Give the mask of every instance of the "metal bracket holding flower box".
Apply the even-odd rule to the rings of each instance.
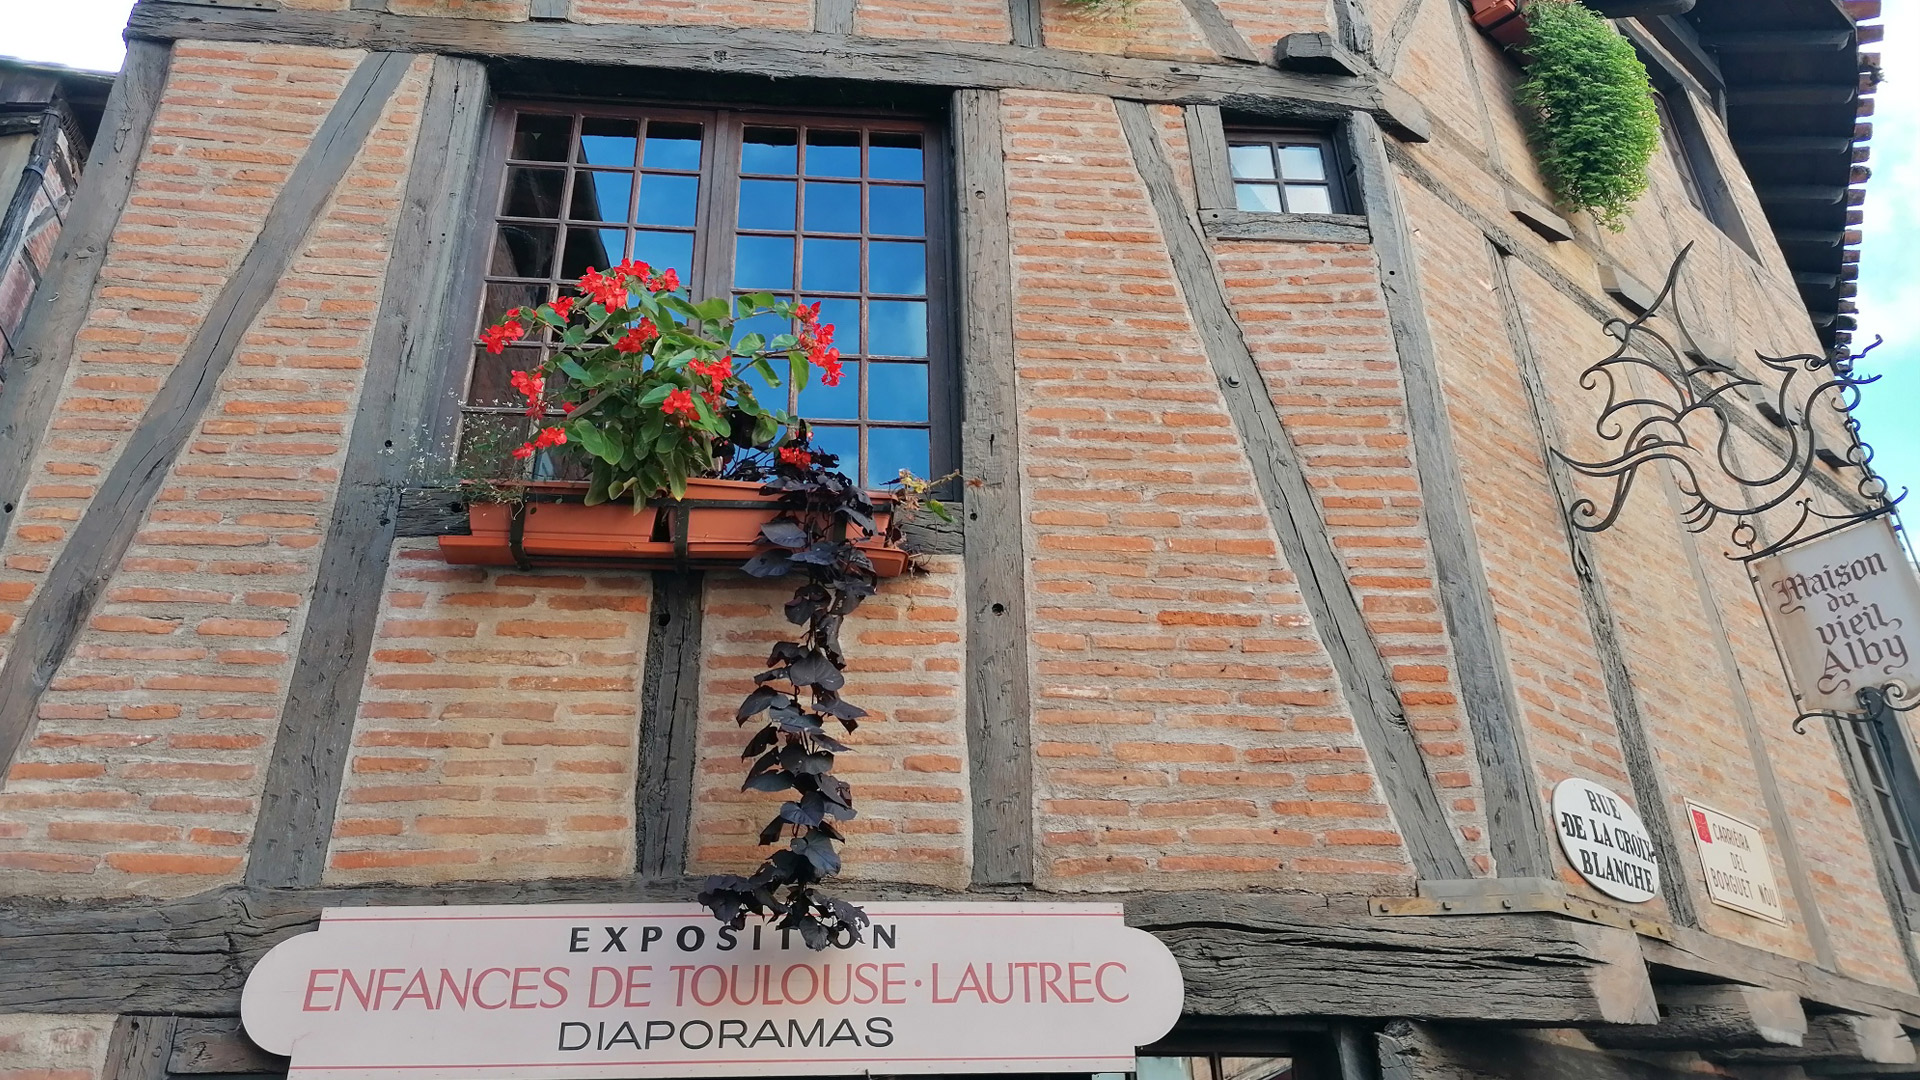
[[[449,564],[531,567],[609,564],[642,569],[733,568],[776,546],[765,530],[783,512],[783,494],[764,492],[760,482],[689,478],[684,499],[655,499],[637,510],[625,503],[584,504],[586,483],[541,483],[528,485],[528,498],[518,502],[473,503],[469,508],[471,535],[439,537],[440,552]],[[906,570],[910,557],[890,536],[893,496],[873,494],[875,537],[855,543],[878,577],[895,577]]]

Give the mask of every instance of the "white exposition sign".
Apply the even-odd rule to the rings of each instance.
[[[1629,903],[1644,903],[1660,893],[1658,857],[1640,815],[1614,792],[1581,778],[1568,778],[1554,787],[1552,809],[1562,850],[1577,872],[1602,893]]]
[[[814,952],[793,936],[763,925],[732,932],[695,905],[327,908],[318,930],[280,942],[249,973],[241,1013],[248,1035],[265,1050],[291,1056],[291,1078],[507,1078],[513,1080],[887,1073],[1133,1071],[1135,1047],[1164,1036],[1180,1015],[1184,988],[1177,962],[1158,938],[1125,925],[1119,904],[873,903],[864,943]]]
[[[1857,712],[1859,689],[1899,681],[1911,689],[1916,683],[1915,651],[1906,639],[1907,626],[1920,630],[1920,583],[1889,525],[1882,520],[1856,526],[1754,563],[1754,569],[1764,607],[1785,652],[1803,707]]]
[[[1749,823],[1688,800],[1689,819],[1703,866],[1709,898],[1716,903],[1749,914],[1785,923],[1785,914],[1772,870],[1769,854],[1759,829]]]

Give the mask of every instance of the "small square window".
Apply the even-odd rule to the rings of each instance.
[[[1334,214],[1347,212],[1331,143],[1323,137],[1309,133],[1277,133],[1229,132],[1228,153],[1236,207],[1242,211],[1305,214]]]

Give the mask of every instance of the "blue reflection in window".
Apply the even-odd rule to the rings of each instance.
[[[700,166],[702,128],[697,124],[661,122],[649,122],[642,164],[649,168],[697,171]]]
[[[860,176],[861,136],[859,131],[816,130],[807,132],[806,172],[807,176],[823,176],[856,178]]]
[[[838,469],[850,477],[858,477],[858,432],[856,428],[835,426],[812,426],[811,431],[813,444],[816,448],[839,457]]]
[[[817,367],[810,372],[808,383],[799,396],[799,415],[809,419],[859,419],[858,393],[860,364],[851,362],[843,363],[841,379],[837,386],[828,387],[822,380],[823,372]]]
[[[737,238],[734,287],[746,289],[790,289],[793,284],[794,240],[788,237],[741,236]]]
[[[868,187],[869,213],[869,232],[874,234],[917,237],[925,234],[925,206],[924,189],[917,187],[876,186]]]
[[[802,289],[841,292],[858,292],[860,288],[859,264],[860,244],[859,240],[828,240],[809,237],[804,242],[802,266]]]
[[[926,270],[925,247],[919,243],[876,241],[871,244],[869,251],[869,290],[874,293],[922,296],[926,294]]]
[[[791,230],[795,227],[796,211],[796,184],[792,181],[746,179],[741,181],[739,209],[739,227],[745,229]]]
[[[756,370],[749,365],[739,364],[742,379],[750,388],[756,399],[763,407],[773,411],[782,412],[786,410],[788,403],[788,394],[783,377],[781,386],[775,386],[770,383]],[[776,366],[775,371],[781,371],[780,367]]]
[[[878,301],[868,303],[868,355],[912,357],[925,357],[927,353],[927,317],[925,301]]]
[[[928,418],[927,366],[922,364],[874,363],[869,365],[868,388],[868,418],[874,420],[913,422],[926,422]]]
[[[684,285],[691,279],[692,269],[693,233],[641,231],[635,235],[633,258],[648,264],[656,270],[671,268],[677,271]]]
[[[847,356],[859,354],[860,348],[859,301],[851,298],[804,298],[808,303],[817,302],[821,305],[819,322],[834,325],[834,346]]]
[[[579,159],[587,164],[628,168],[634,167],[637,142],[638,125],[635,121],[600,117],[587,117],[582,122]]]
[[[870,137],[868,176],[875,179],[918,180],[923,177],[923,161],[920,135],[911,133],[891,133],[875,132]]]
[[[797,132],[792,128],[746,128],[742,150],[742,171],[746,173],[790,175],[795,174],[797,163]]]
[[[790,321],[776,314],[765,313],[741,320],[736,323],[731,344],[736,344],[749,334],[760,333],[769,345],[777,336],[793,332]],[[784,371],[785,358],[783,357],[772,362],[777,373]]]
[[[690,226],[696,223],[698,177],[651,174],[642,174],[637,214],[637,223],[645,225]]]
[[[581,171],[575,175],[571,210],[569,216],[576,221],[625,222],[630,201],[632,177],[626,173],[598,172]]]
[[[869,487],[878,487],[897,478],[900,470],[905,469],[922,478],[928,477],[930,472],[930,435],[927,429],[872,427],[867,434],[869,459],[867,465],[865,484]]]
[[[859,233],[861,229],[860,200],[860,185],[847,183],[808,182],[805,193],[805,229],[811,232]]]

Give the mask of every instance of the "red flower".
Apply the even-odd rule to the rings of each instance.
[[[676,389],[669,394],[662,404],[662,412],[671,417],[679,417],[683,423],[698,419],[698,408],[694,405],[691,391],[684,389]]]
[[[676,291],[680,286],[677,271],[671,267],[666,270],[647,278],[648,289],[655,293]]]
[[[802,304],[797,307],[796,315],[802,326],[811,326],[817,322],[821,306],[820,302],[816,302],[810,305]]]
[[[498,355],[503,352],[507,344],[524,338],[526,334],[525,328],[511,318],[519,312],[517,308],[510,312],[507,319],[482,331],[480,338],[490,354]]]
[[[631,280],[645,281],[652,276],[651,267],[645,262],[629,259],[614,266],[609,272]]]
[[[778,452],[779,459],[782,463],[797,467],[809,466],[812,462],[812,457],[809,451],[798,447],[781,447]]]
[[[818,356],[811,358],[814,363],[822,368],[821,382],[828,387],[834,387],[840,383],[843,373],[838,350],[830,348]]]
[[[618,268],[604,275],[590,267],[579,280],[578,287],[588,298],[609,308],[625,307],[628,298],[628,289]]]
[[[563,320],[569,319],[572,306],[575,302],[575,298],[570,296],[562,296],[553,300],[549,306],[554,313]]]
[[[730,358],[720,357],[708,362],[696,360],[688,362],[688,370],[698,376],[709,378],[711,386],[709,400],[723,394],[726,381],[733,373]]]
[[[658,328],[649,319],[643,318],[637,326],[631,329],[614,344],[618,352],[625,354],[636,354],[644,351],[647,345],[659,336]]]
[[[567,437],[564,428],[559,426],[551,426],[541,430],[531,444],[537,448],[544,448],[549,446],[567,443]]]
[[[544,377],[529,371],[517,370],[511,373],[510,380],[512,386],[525,397],[534,398],[540,397],[544,389]]]
[[[513,452],[513,457],[524,460],[531,457],[535,451],[533,443],[527,443],[517,448]]]

